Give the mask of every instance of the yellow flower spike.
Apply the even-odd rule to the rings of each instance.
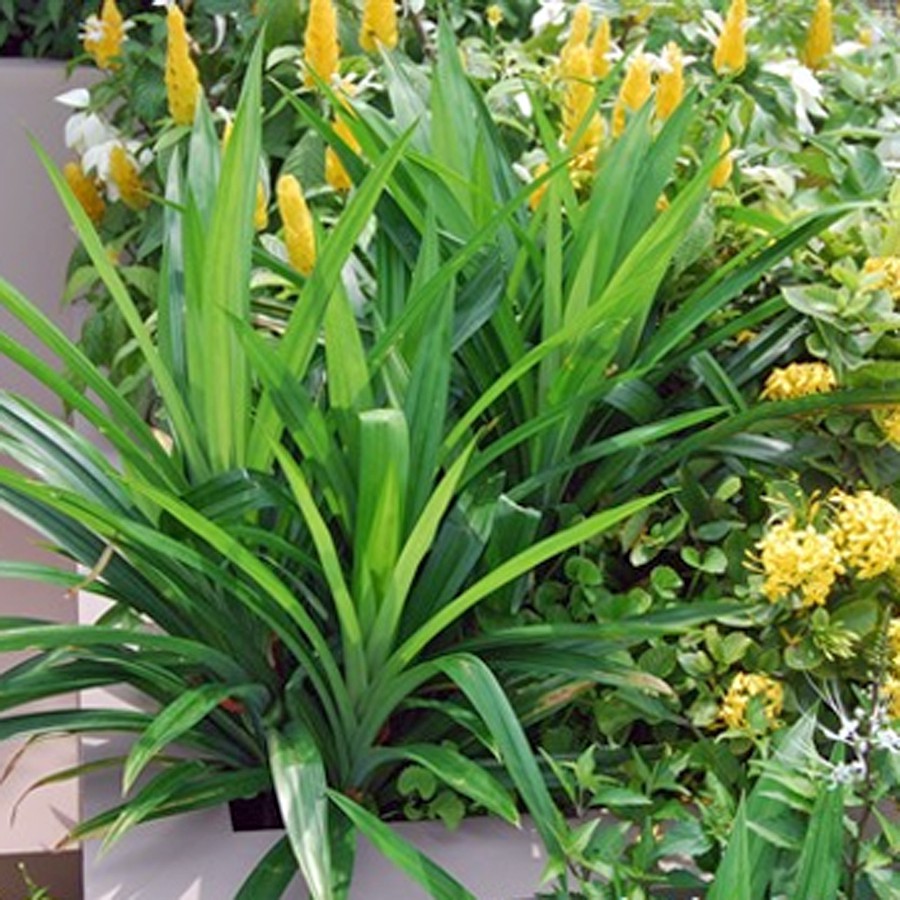
[[[772,603],[784,599],[796,590],[804,607],[820,606],[825,604],[837,577],[845,571],[836,541],[831,535],[818,533],[812,526],[797,530],[793,521],[789,520],[772,525],[755,547],[760,551],[759,560],[764,576],[763,593]]]
[[[747,57],[745,34],[747,17],[747,5],[746,0],[732,0],[718,41],[715,50],[713,63],[715,71],[719,74],[736,74],[742,72],[746,65]]]
[[[121,64],[115,61],[121,54],[125,38],[126,24],[115,0],[104,0],[99,18],[91,15],[85,24],[83,45],[86,52],[92,57],[99,68],[106,70],[114,70]]]
[[[668,42],[662,54],[663,69],[658,80],[656,95],[656,116],[662,121],[666,120],[675,110],[681,102],[684,92],[684,63],[682,51],[676,42]]]
[[[611,70],[612,66],[609,56],[612,47],[611,28],[608,18],[602,17],[598,24],[591,45],[592,66],[595,77],[599,79],[605,78]]]
[[[626,111],[637,112],[648,100],[652,92],[651,67],[650,57],[643,53],[638,53],[629,62],[622,85],[614,106],[613,117],[613,134],[616,138],[624,132],[626,125]]]
[[[550,183],[546,181],[532,190],[529,199],[529,208],[535,212],[540,205],[546,193]],[[534,178],[536,179],[549,172],[549,166],[546,162],[542,162],[534,169],[533,174]]]
[[[569,55],[577,48],[586,46],[590,35],[591,15],[590,8],[587,3],[580,3],[575,9],[571,18],[569,35],[560,53],[561,69],[564,76],[571,75],[568,64]]]
[[[323,82],[330,83],[338,69],[340,54],[337,13],[332,0],[311,0],[304,38],[304,58],[307,69],[305,84],[309,87],[315,87],[314,72]]]
[[[894,617],[889,623],[887,636],[888,640],[888,651],[893,659],[893,664],[895,668],[900,668],[900,618]]]
[[[769,375],[759,398],[772,401],[795,399],[816,394],[829,393],[837,387],[837,381],[833,370],[826,363],[815,362],[811,363],[793,363],[783,368],[776,368]]]
[[[334,148],[328,146],[326,150],[325,163],[325,175],[327,183],[337,192],[345,193],[351,190],[353,183],[346,169]],[[337,136],[347,144],[353,151],[358,153],[361,149],[358,141],[346,121],[337,117],[331,124]]]
[[[254,228],[258,231],[262,231],[266,229],[268,225],[268,199],[266,189],[261,179],[257,185],[256,200],[254,212]]]
[[[394,0],[365,0],[359,39],[360,47],[366,52],[375,53],[380,45],[386,49],[393,49],[397,44],[399,39],[397,14]]]
[[[290,263],[298,271],[305,276],[309,276],[315,265],[317,252],[314,225],[311,213],[303,195],[299,181],[293,175],[285,174],[278,179],[276,190],[278,207],[284,227],[285,242]]]
[[[198,73],[190,54],[190,44],[183,13],[175,3],[168,7],[167,18],[167,47],[165,77],[169,112],[177,125],[192,125],[201,91]]]
[[[564,141],[575,154],[595,149],[604,137],[604,122],[598,113],[594,114],[577,143],[573,145],[574,140],[591,109],[595,98],[590,52],[586,45],[582,44],[570,50],[568,58],[568,80],[563,101],[562,117],[563,135]]]
[[[778,722],[778,718],[783,708],[784,693],[781,683],[766,675],[739,672],[734,677],[720,707],[719,717],[726,727],[733,729],[747,728],[750,724],[747,714],[751,699],[757,696],[762,703],[762,708],[768,727],[774,727]]]
[[[713,189],[721,189],[727,184],[733,173],[733,161],[730,152],[732,145],[730,136],[727,131],[723,135],[720,145],[720,159],[713,171],[710,180],[710,187]]]
[[[862,580],[868,580],[890,571],[900,560],[900,511],[888,500],[875,494],[871,491],[865,490],[853,495],[837,491],[830,500],[837,511],[834,522],[835,540],[845,562],[856,570],[856,577]]]
[[[894,256],[872,257],[866,260],[863,269],[864,274],[878,276],[872,279],[874,288],[887,290],[895,300],[900,300],[900,257]]]
[[[98,189],[97,181],[86,174],[77,162],[69,162],[64,167],[63,172],[65,179],[76,198],[91,220],[96,224],[102,220],[105,210],[105,203]]]
[[[833,49],[832,18],[832,7],[831,0],[818,0],[807,34],[806,41],[803,51],[803,62],[809,69],[816,70],[822,68],[826,63]]]
[[[488,24],[491,29],[497,29],[504,19],[504,14],[502,8],[496,4],[492,4],[487,7],[485,14]]]
[[[130,208],[139,211],[149,206],[149,199],[136,165],[122,145],[116,145],[111,151],[109,156],[110,178],[120,193],[122,201]]]

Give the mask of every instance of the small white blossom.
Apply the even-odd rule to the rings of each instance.
[[[539,8],[532,17],[531,22],[531,29],[534,34],[538,34],[549,26],[561,24],[565,20],[567,12],[567,4],[562,0],[541,0]]]
[[[789,82],[795,97],[794,111],[798,128],[802,133],[811,134],[815,131],[810,119],[810,115],[821,118],[827,116],[827,111],[822,104],[824,97],[824,89],[812,71],[797,60],[785,59],[786,60],[765,62],[762,69]]]
[[[831,765],[829,774],[830,784],[830,788],[836,788],[845,785],[850,785],[858,783],[864,779],[866,774],[866,768],[863,760],[856,760],[851,763],[840,763]]]

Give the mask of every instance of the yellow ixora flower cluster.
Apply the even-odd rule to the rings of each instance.
[[[853,495],[838,491],[831,497],[831,502],[836,511],[834,530],[838,547],[845,562],[856,571],[856,576],[865,581],[889,572],[900,560],[900,511],[887,499],[866,490]]]
[[[778,723],[778,717],[783,710],[784,692],[781,683],[767,675],[739,672],[734,677],[720,705],[719,718],[727,728],[737,730],[751,728],[748,714],[752,698],[759,698],[762,712],[769,728],[775,727]]]
[[[872,257],[866,260],[862,271],[868,275],[872,276],[872,288],[887,290],[895,300],[900,300],[900,256],[884,256],[882,257]]]
[[[830,535],[820,533],[811,525],[801,529],[796,528],[795,522],[790,519],[773,525],[757,545],[760,563],[765,576],[763,592],[770,601],[775,602],[786,597],[793,591],[797,591],[804,607],[824,605],[837,577],[846,572],[834,538]]]
[[[838,386],[834,372],[827,364],[819,362],[812,363],[793,363],[783,368],[776,368],[770,374],[761,393],[761,399],[776,401],[794,399],[831,392]]]
[[[867,490],[853,494],[837,491],[830,496],[828,506],[832,519],[826,532],[811,524],[799,529],[792,518],[771,525],[756,546],[760,554],[754,562],[764,574],[763,593],[773,603],[797,594],[803,608],[825,605],[838,576],[849,573],[861,580],[869,580],[893,571],[900,562],[900,511],[890,501]]]

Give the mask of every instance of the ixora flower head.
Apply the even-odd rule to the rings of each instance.
[[[833,371],[827,364],[819,362],[810,363],[793,363],[783,368],[776,368],[770,374],[760,395],[762,399],[774,401],[796,399],[811,395],[828,393],[836,389],[837,381]]]
[[[868,490],[852,495],[839,491],[832,495],[830,502],[835,510],[834,525],[835,541],[845,562],[856,571],[856,578],[867,580],[889,572],[900,560],[900,510],[888,500]]]
[[[804,607],[820,606],[825,604],[836,580],[845,570],[836,541],[831,535],[818,532],[812,524],[799,530],[792,519],[771,525],[756,546],[759,553],[758,561],[764,575],[763,593],[772,603],[786,598],[793,592],[797,592]]]
[[[871,288],[889,291],[894,300],[900,300],[900,257],[896,256],[869,257],[864,263],[863,272],[871,277]]]
[[[89,15],[82,26],[80,35],[85,51],[91,56],[98,67],[105,70],[113,70],[119,66],[118,58],[120,58],[127,31],[135,24],[124,19],[114,0],[103,0],[99,16],[95,14]]]
[[[737,730],[745,729],[762,730],[755,727],[763,723],[768,729],[778,725],[778,717],[783,710],[784,692],[781,683],[767,675],[739,672],[734,677],[720,705],[719,718],[727,728]],[[755,697],[763,718],[762,723],[753,719],[751,704]]]

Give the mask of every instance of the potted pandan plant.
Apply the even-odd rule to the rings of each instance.
[[[563,246],[561,209],[577,207],[562,152],[542,179],[550,188],[531,228],[545,230],[549,252],[543,313],[518,320],[491,285],[497,259],[527,233],[529,186],[517,190],[501,152],[469,168],[482,180],[461,191],[468,153],[480,158],[493,127],[458,66],[448,28],[441,36],[441,88],[433,110],[445,139],[459,141],[449,167],[423,165],[422,120],[403,131],[383,117],[345,113],[359,153],[296,97],[289,100],[332,144],[356,186],[328,234],[312,220],[296,183],[283,181],[281,210],[293,264],[271,257],[253,240],[261,124],[261,50],[252,59],[226,149],[201,98],[187,144],[172,150],[166,183],[164,249],[157,311],[148,325],[63,175],[47,166],[85,248],[132,333],[160,399],[150,424],[56,326],[7,282],[0,283],[0,303],[61,361],[69,379],[3,335],[0,350],[51,389],[109,443],[114,462],[77,431],[10,392],[0,396],[2,448],[29,471],[0,469],[0,502],[83,570],[4,562],[0,573],[100,595],[114,604],[96,624],[63,626],[22,619],[2,621],[0,650],[38,652],[4,676],[0,737],[121,732],[134,738],[124,757],[93,761],[55,777],[86,775],[105,765],[121,773],[121,803],[75,826],[73,839],[102,835],[108,847],[143,821],[273,796],[286,832],[237,891],[244,897],[280,897],[298,869],[314,898],[346,897],[358,831],[436,897],[467,897],[470,891],[411,847],[378,816],[391,808],[397,771],[413,762],[495,817],[516,824],[527,810],[556,872],[563,872],[572,835],[543,778],[524,731],[590,679],[664,692],[667,686],[621,653],[648,636],[682,629],[732,607],[717,603],[671,604],[658,612],[585,626],[516,626],[475,632],[468,614],[550,560],[644,509],[655,499],[636,492],[694,453],[760,419],[846,401],[846,394],[776,403],[720,421],[723,408],[696,406],[657,422],[631,428],[615,416],[587,419],[619,385],[667,367],[691,330],[829,219],[829,213],[798,223],[688,299],[679,317],[651,323],[655,295],[684,231],[699,211],[717,155],[714,148],[664,213],[655,208],[692,114],[689,102],[653,134],[647,109],[637,114],[605,164],[610,175],[651,165],[649,182],[627,177],[613,200],[598,188],[572,224],[580,231]],[[85,705],[73,712],[16,713],[19,704],[83,689],[126,684],[148,700],[146,710]],[[343,274],[371,222],[377,234],[378,292],[370,308],[354,309]],[[565,502],[589,472],[597,494],[580,515],[567,514]],[[273,325],[267,293],[274,280],[296,296]],[[603,222],[614,249],[598,252],[594,237]],[[613,201],[634,215],[607,219]],[[572,454],[586,428],[594,443]]]

